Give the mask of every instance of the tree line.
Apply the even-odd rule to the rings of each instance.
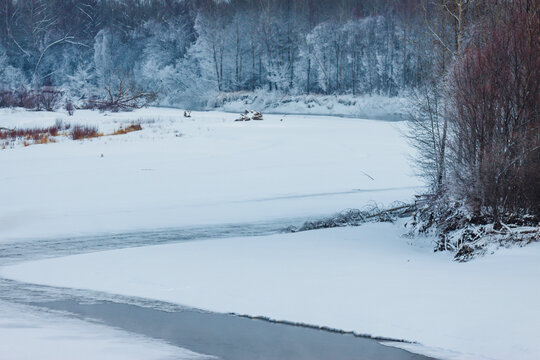
[[[67,89],[74,98],[86,98],[99,93],[107,85],[123,77],[147,91],[156,91],[164,103],[176,104],[207,99],[219,92],[253,91],[258,90],[281,92],[287,94],[381,94],[393,96],[419,85],[433,66],[433,52],[438,47],[424,28],[424,17],[436,17],[433,4],[415,0],[340,0],[336,1],[296,0],[235,0],[225,1],[203,0],[121,0],[113,1],[91,0],[3,0],[0,10],[0,84],[2,90],[26,87],[54,86]],[[436,28],[448,27],[452,26],[438,23]]]

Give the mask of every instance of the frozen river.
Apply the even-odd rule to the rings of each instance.
[[[30,305],[49,310],[56,310],[69,313],[72,317],[94,321],[130,332],[165,341],[169,343],[198,353],[210,355],[223,359],[418,359],[429,359],[400,349],[382,345],[376,340],[333,331],[247,318],[231,314],[213,313],[162,302],[89,291],[33,285],[0,278],[0,300]],[[0,244],[0,266],[29,260],[114,249],[212,238],[270,234],[280,232],[287,226],[300,224],[304,219],[299,218],[278,221],[247,224],[233,224],[205,227],[194,227],[163,231],[152,231],[104,236],[50,240],[16,242]]]

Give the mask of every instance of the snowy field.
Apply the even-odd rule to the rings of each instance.
[[[68,318],[59,314],[38,312],[29,307],[0,302],[0,358],[8,360],[28,360],[32,359],[51,360],[147,360],[162,360],[205,359],[209,358],[162,342],[145,338],[107,327],[101,325]]]
[[[523,248],[499,250],[496,254],[467,263],[453,263],[449,254],[434,254],[429,239],[410,239],[402,237],[403,220],[395,224],[376,223],[354,228],[344,228],[257,237],[212,240],[109,251],[24,263],[0,270],[2,276],[22,281],[57,286],[89,289],[155,299],[221,312],[231,312],[330,327],[365,334],[419,342],[422,345],[404,345],[409,350],[446,359],[537,359],[540,354],[540,285],[540,246],[536,244]]]
[[[23,146],[22,142],[0,152],[0,241],[8,243],[29,239],[99,234],[187,226],[264,221],[328,215],[346,208],[359,208],[371,204],[388,205],[395,201],[410,201],[422,185],[409,168],[411,150],[401,135],[405,123],[322,116],[265,115],[265,121],[235,122],[236,114],[217,112],[192,112],[192,118],[184,118],[180,110],[151,108],[130,113],[108,114],[78,110],[72,118],[63,113],[39,113],[16,110],[0,110],[0,127],[49,126],[59,119],[69,123],[96,125],[105,135],[134,122],[141,124],[143,131],[76,142],[61,136],[55,144]],[[395,224],[368,224],[358,228],[345,228],[258,237],[220,239],[101,252],[23,263],[0,269],[1,277],[34,283],[88,289],[157,299],[220,312],[232,312],[331,327],[369,335],[417,341],[406,348],[446,359],[540,359],[540,265],[540,248],[537,243],[524,248],[500,250],[495,254],[463,264],[452,262],[450,254],[433,254],[430,238],[405,239],[403,221]],[[27,321],[0,303],[0,314],[15,314],[17,325]],[[46,335],[35,333],[37,343]],[[0,323],[0,332],[5,333],[6,323]]]
[[[193,112],[191,118],[184,118],[181,110],[151,108],[130,113],[106,114],[89,111],[77,111],[72,118],[63,113],[29,112],[18,110],[0,110],[0,127],[10,128],[53,125],[57,119],[74,124],[96,125],[106,134],[134,122],[140,122],[144,130],[125,135],[100,137],[92,140],[77,141],[61,138],[54,144],[24,146],[20,144],[11,149],[0,150],[0,241],[43,237],[101,233],[216,223],[247,222],[315,215],[327,215],[346,208],[363,206],[373,201],[385,205],[397,200],[409,201],[420,182],[412,176],[407,159],[409,148],[400,133],[404,123],[312,116],[266,115],[264,121],[234,122],[237,114],[213,112]]]

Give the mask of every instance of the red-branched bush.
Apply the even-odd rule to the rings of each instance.
[[[71,136],[73,140],[79,140],[97,137],[102,135],[103,134],[99,133],[97,127],[93,126],[83,125],[74,125],[71,131]]]
[[[477,26],[471,42],[456,63],[451,76],[450,92],[451,96],[451,125],[450,132],[452,156],[450,166],[454,188],[474,213],[489,217],[495,221],[503,220],[512,214],[526,212],[540,214],[540,127],[539,123],[540,105],[540,37],[538,32],[540,28],[540,11],[538,3],[527,0],[515,0],[508,3],[494,15]]]
[[[68,130],[70,128],[70,124],[64,123],[58,119],[54,125],[49,127],[42,128],[38,127],[34,128],[18,128],[12,129],[0,128],[0,140],[9,140],[24,139],[37,141],[45,136],[58,136],[60,131]]]

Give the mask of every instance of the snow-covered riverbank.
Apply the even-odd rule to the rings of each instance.
[[[221,239],[109,251],[20,264],[0,270],[2,276],[22,281],[57,286],[89,289],[167,301],[219,312],[229,312],[329,327],[364,334],[416,341],[421,345],[405,345],[411,350],[446,359],[536,359],[540,353],[540,311],[537,306],[540,299],[540,287],[537,280],[540,276],[540,248],[537,243],[524,248],[499,250],[496,254],[464,263],[452,262],[450,254],[434,254],[429,239],[403,239],[403,220],[395,224],[374,223],[355,228],[344,228],[257,237]]]
[[[76,142],[61,136],[54,144],[24,146],[20,143],[13,149],[0,150],[0,199],[0,240],[101,233],[205,224],[249,222],[299,216],[326,215],[345,208],[360,207],[374,201],[385,204],[398,200],[409,201],[420,182],[412,174],[407,158],[410,150],[400,133],[404,123],[312,116],[265,115],[265,121],[235,122],[236,114],[213,112],[192,113],[192,118],[184,118],[181,110],[151,108],[129,113],[112,114],[78,110],[73,117],[58,113],[0,110],[0,127],[51,126],[58,119],[75,124],[95,125],[106,134],[134,122],[140,122],[143,130],[119,136],[108,136]]]
[[[336,116],[376,119],[393,120],[397,121],[404,120],[408,117],[411,105],[410,99],[405,96],[392,97],[377,95],[341,95],[337,96],[327,95],[300,95],[296,96],[264,91],[251,92],[223,93],[208,102],[209,107],[225,111],[240,112],[247,108],[260,110],[266,113],[293,114],[306,114]]]
[[[180,110],[151,108],[129,113],[112,114],[78,110],[73,118],[61,113],[40,113],[17,110],[0,110],[0,127],[49,127],[58,119],[75,124],[93,124],[107,135],[132,123],[141,123],[142,131],[78,141],[59,136],[56,143],[24,146],[22,141],[0,151],[0,241],[14,246],[21,240],[171,228],[265,221],[279,223],[278,219],[328,215],[346,208],[360,208],[375,203],[385,206],[395,201],[411,201],[422,184],[413,174],[407,158],[413,152],[401,134],[405,123],[322,116],[265,115],[264,121],[234,122],[235,114],[218,112],[195,112],[187,119]],[[403,220],[395,224],[368,224],[358,227],[256,237],[240,237],[101,252],[19,264],[0,269],[0,276],[35,283],[88,289],[157,299],[222,312],[233,312],[353,331],[357,333],[415,341],[414,350],[447,359],[536,359],[540,354],[540,312],[537,305],[540,300],[540,249],[536,243],[524,248],[509,249],[463,264],[452,262],[450,254],[434,254],[429,238],[404,238]]]

